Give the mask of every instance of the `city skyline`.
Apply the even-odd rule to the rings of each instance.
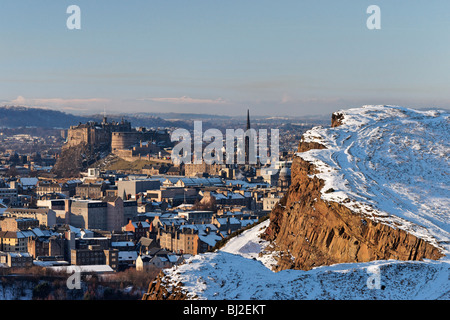
[[[0,39],[3,49],[0,55],[0,105],[18,105],[49,108],[77,114],[136,112],[160,112],[203,113],[223,115],[242,115],[249,107],[252,115],[285,116],[326,115],[339,109],[371,104],[389,104],[410,107],[448,108],[450,96],[446,86],[450,79],[449,45],[446,40],[449,29],[448,15],[450,4],[444,1],[396,3],[385,1],[322,1],[318,4],[304,1],[250,1],[243,3],[236,1],[194,1],[187,4],[183,2],[131,1],[126,4],[116,1],[80,1],[27,1],[3,3],[0,12]],[[367,9],[372,3],[381,7],[381,30],[370,30],[366,27]],[[67,7],[74,4],[81,8],[81,30],[67,30]]]

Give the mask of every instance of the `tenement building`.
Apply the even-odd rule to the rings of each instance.
[[[3,215],[6,217],[29,218],[39,220],[39,224],[47,227],[53,227],[56,223],[56,215],[55,211],[48,208],[40,208],[36,209],[26,208],[9,208],[5,210]]]
[[[191,254],[195,255],[199,253],[199,241],[199,236],[197,231],[193,229],[187,228],[179,229],[175,227],[170,226],[166,226],[163,228],[159,228],[158,231],[157,240],[159,241],[161,248],[162,248],[178,253],[187,254]]]

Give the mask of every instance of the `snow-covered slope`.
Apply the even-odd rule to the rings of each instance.
[[[233,239],[220,251],[193,256],[184,264],[165,272],[173,285],[182,282],[183,288],[189,292],[189,296],[200,299],[217,300],[276,300],[293,299],[297,300],[334,299],[338,300],[379,299],[418,299],[422,300],[435,299],[450,299],[449,263],[448,259],[438,261],[406,262],[390,260],[365,263],[341,264],[319,267],[309,271],[293,270],[284,270],[276,273],[271,270],[270,266],[274,261],[270,254],[258,255],[264,250],[266,243],[257,236],[268,226],[268,221],[256,226]]]
[[[318,267],[309,271],[285,270],[275,273],[270,268],[275,262],[273,254],[263,251],[268,244],[260,239],[259,235],[268,226],[268,221],[249,230],[234,238],[220,251],[193,256],[183,265],[167,271],[168,278],[174,284],[181,281],[191,297],[195,296],[201,299],[450,299],[449,219],[450,215],[449,150],[449,113],[434,111],[421,112],[400,107],[382,106],[366,106],[362,108],[339,111],[344,115],[341,126],[333,128],[315,128],[304,134],[304,141],[321,143],[327,148],[298,154],[303,159],[313,162],[318,170],[317,176],[326,182],[322,192],[323,199],[340,202],[354,211],[396,228],[401,228],[442,248],[445,256],[437,261],[375,261],[364,263],[350,263]]]

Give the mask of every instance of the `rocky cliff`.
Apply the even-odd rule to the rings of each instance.
[[[174,286],[169,284],[165,278],[166,276],[162,270],[155,280],[149,285],[148,292],[144,294],[142,300],[185,300],[187,297],[187,293],[182,288],[182,283],[178,283],[178,284]]]
[[[296,269],[309,270],[314,267],[339,263],[362,262],[385,259],[407,260],[438,259],[443,256],[439,248],[401,229],[377,222],[351,210],[341,203],[321,199],[321,191],[324,186],[324,181],[313,175],[316,171],[314,165],[298,156],[294,159],[291,170],[292,182],[288,191],[271,213],[270,218],[271,222],[266,231],[265,238],[273,242],[278,250],[283,253],[278,262],[277,270],[288,269]],[[312,149],[322,149],[326,147],[316,142],[306,142],[302,140],[299,144],[298,152],[305,152]],[[335,113],[332,118],[332,128],[340,125],[343,118],[342,114]],[[326,191],[326,193],[334,192],[333,188]]]
[[[109,149],[104,147],[96,147],[89,145],[85,143],[80,144],[75,146],[67,147],[62,148],[61,152],[51,172],[58,177],[65,178],[74,178],[80,176],[80,172],[85,171],[94,163],[100,159],[104,158],[109,153]]]

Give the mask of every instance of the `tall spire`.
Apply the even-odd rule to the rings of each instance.
[[[107,122],[106,111],[106,107],[104,107],[103,118],[103,124],[106,124]]]
[[[245,138],[245,164],[249,164],[249,163],[250,139],[248,135],[246,135]],[[249,109],[247,109],[247,126],[246,130],[248,131],[250,128],[250,120]]]
[[[250,121],[249,108],[247,111],[247,129],[246,127],[247,130],[250,129]]]

